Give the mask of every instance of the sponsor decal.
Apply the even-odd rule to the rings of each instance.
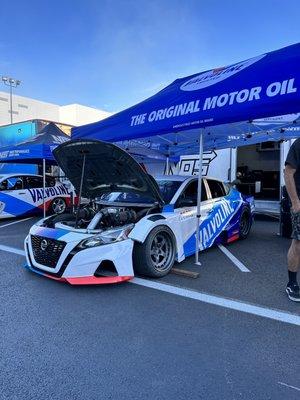
[[[244,104],[243,103],[260,101],[262,97],[272,98],[278,96],[295,94],[298,89],[296,85],[295,78],[291,78],[278,82],[274,82],[268,83],[263,86],[258,86],[245,88],[207,97],[204,99],[198,99],[188,102],[171,105],[162,109],[156,109],[146,113],[130,116],[130,126],[137,126],[149,123],[155,123],[167,119],[181,117],[190,114],[194,115],[195,119],[190,121],[183,120],[185,121],[173,125],[174,129],[191,126],[195,126],[207,123],[211,123],[215,120],[211,117],[205,118],[205,114],[201,114],[202,112],[224,107],[228,108],[234,105]],[[204,118],[198,119],[200,116]]]
[[[184,220],[193,216],[196,216],[196,211],[195,209],[191,210],[185,209],[180,211],[180,220]]]
[[[227,67],[223,67],[208,71],[200,74],[190,79],[181,85],[180,88],[183,91],[192,91],[197,90],[213,85],[230,77],[236,74],[251,65],[262,59],[266,55],[264,54],[236,64]]]
[[[24,154],[29,154],[29,150],[27,149],[28,150],[24,149],[26,150],[9,150],[0,152],[0,158],[16,157],[26,155]]]
[[[182,175],[198,175],[199,173],[199,156],[194,155],[196,156],[182,156],[179,163],[179,174]],[[206,151],[203,153],[202,164],[202,176],[207,176],[209,169],[210,164],[215,158],[216,160],[217,155],[216,151],[212,150],[210,151]]]
[[[69,193],[68,189],[64,184],[52,187],[46,188],[45,189],[45,193],[43,193],[43,189],[28,189],[29,192],[31,196],[34,203],[36,203],[45,199],[52,197],[69,195]]]
[[[53,138],[53,142],[56,144],[60,144],[64,143],[70,139],[68,138],[64,138],[66,137],[51,134],[52,138]]]
[[[253,124],[260,126],[263,126],[273,124],[279,125],[284,124],[289,124],[295,121],[300,117],[300,113],[295,113],[297,114],[292,114],[276,116],[253,120]]]
[[[233,201],[225,198],[219,202],[217,202],[213,209],[213,210],[205,220],[201,222],[200,231],[200,250],[206,249],[213,245],[215,240],[226,227],[230,220],[240,207],[242,203],[241,199],[238,201]]]

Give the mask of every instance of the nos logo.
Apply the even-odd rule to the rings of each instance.
[[[197,90],[213,85],[230,77],[241,71],[251,65],[263,58],[266,55],[261,55],[250,59],[227,67],[224,67],[204,72],[190,79],[181,85],[180,89],[184,91],[192,91]]]

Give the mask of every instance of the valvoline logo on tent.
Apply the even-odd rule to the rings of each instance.
[[[180,89],[184,91],[192,91],[202,89],[209,86],[213,85],[230,77],[238,73],[249,66],[262,59],[266,55],[265,54],[258,56],[236,64],[227,67],[223,67],[208,71],[200,74],[190,79],[181,85]]]

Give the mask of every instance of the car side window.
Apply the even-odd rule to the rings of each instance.
[[[24,188],[28,189],[35,188],[42,188],[43,186],[43,179],[42,177],[34,176],[28,176],[24,177]]]
[[[8,185],[8,180],[6,179],[4,180],[0,183],[0,191],[9,190],[7,189]]]
[[[56,183],[55,178],[51,176],[46,176],[46,187],[54,187]]]
[[[180,196],[177,203],[178,203],[178,207],[185,205],[186,206],[196,206],[197,204],[197,196],[198,182],[199,181],[195,180],[191,182],[190,182],[184,190],[182,194]],[[207,194],[205,186],[203,180],[202,182],[201,197],[201,201],[203,201],[207,200]]]
[[[222,197],[226,195],[225,189],[222,182],[220,182],[216,180],[209,179],[207,180],[212,197],[213,198],[217,198]]]
[[[23,182],[21,177],[15,176],[13,177],[7,178],[6,183],[6,189],[2,189],[5,190],[18,190],[23,189]]]

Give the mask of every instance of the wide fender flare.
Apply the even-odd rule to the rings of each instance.
[[[181,255],[183,251],[180,248],[181,239],[180,232],[177,232],[174,226],[173,221],[163,216],[158,215],[155,219],[157,220],[152,220],[147,216],[143,218],[135,224],[135,226],[129,235],[129,238],[135,241],[140,243],[144,243],[146,239],[149,234],[155,227],[160,226],[165,226],[169,228],[172,232],[175,238],[176,253]]]

